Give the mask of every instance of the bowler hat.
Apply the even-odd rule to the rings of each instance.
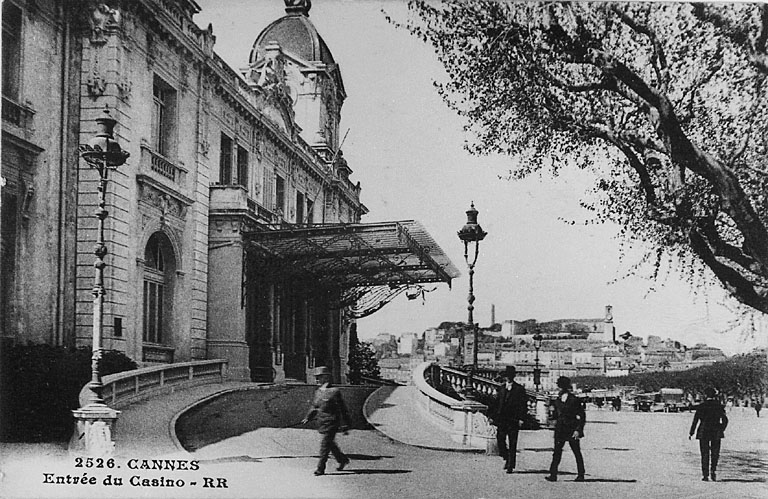
[[[314,375],[316,376],[327,375],[331,376],[331,372],[329,368],[325,366],[320,366],[315,369]]]
[[[571,387],[571,379],[565,376],[560,376],[557,380],[556,384],[559,388],[564,389],[570,389]]]
[[[515,366],[510,365],[505,367],[504,377],[509,379],[513,379],[516,375],[516,370]]]

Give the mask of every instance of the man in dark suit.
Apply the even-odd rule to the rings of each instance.
[[[586,417],[584,407],[578,399],[571,391],[571,382],[568,377],[560,376],[557,381],[557,385],[560,390],[558,397],[553,401],[554,408],[553,417],[556,421],[554,433],[554,450],[549,475],[545,478],[549,481],[557,481],[558,468],[565,443],[568,442],[575,456],[577,467],[577,476],[575,481],[584,482],[585,468],[580,446],[580,440],[584,435],[584,429]]]
[[[524,387],[514,381],[516,371],[514,366],[507,366],[502,385],[498,390],[496,404],[490,416],[491,421],[497,426],[497,442],[500,455],[505,461],[504,469],[509,473],[513,473],[516,465],[516,453],[518,433],[525,420],[527,413],[527,397]]]
[[[324,475],[327,461],[331,452],[338,463],[337,470],[342,471],[351,460],[340,450],[335,441],[336,434],[340,431],[347,435],[349,423],[348,413],[339,389],[330,384],[331,374],[329,368],[323,366],[315,368],[315,376],[319,387],[315,393],[313,404],[305,418],[301,421],[303,425],[316,418],[318,422],[318,431],[322,435],[320,451],[320,458],[314,476]]]
[[[716,481],[716,470],[719,458],[721,442],[728,422],[724,407],[716,398],[715,388],[707,387],[704,391],[706,399],[697,407],[689,433],[689,440],[696,432],[696,438],[699,442],[701,457],[702,481],[708,481],[710,476],[712,481]]]

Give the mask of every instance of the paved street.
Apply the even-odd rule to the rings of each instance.
[[[503,475],[501,458],[482,454],[431,450],[398,443],[357,419],[349,436],[339,436],[339,446],[353,458],[350,467],[339,473],[331,462],[327,476],[313,477],[319,439],[315,429],[298,427],[280,428],[275,422],[285,419],[285,412],[295,416],[288,424],[300,421],[309,387],[293,389],[264,389],[233,392],[179,420],[178,428],[196,430],[179,439],[199,448],[191,452],[177,451],[162,457],[200,461],[200,471],[151,471],[126,469],[130,455],[118,457],[119,470],[92,469],[90,474],[98,477],[99,485],[44,485],[42,473],[77,474],[86,470],[73,468],[73,459],[54,452],[47,457],[31,452],[3,465],[2,497],[105,497],[103,478],[111,472],[115,476],[165,477],[185,480],[184,488],[125,486],[109,488],[110,497],[227,497],[299,498],[331,497],[420,498],[591,497],[651,498],[714,497],[765,498],[768,494],[768,418],[757,419],[753,411],[734,409],[725,439],[718,483],[700,482],[697,442],[686,439],[692,415],[688,413],[677,414],[620,412],[590,410],[583,446],[587,469],[587,483],[573,483],[575,464],[567,448],[563,456],[561,481],[552,484],[544,480],[552,450],[550,431],[522,432],[519,444],[519,474]],[[226,484],[226,488],[202,488],[203,477],[222,479],[207,484]],[[154,457],[151,449],[130,451],[134,458]],[[413,429],[423,424],[413,420]]]

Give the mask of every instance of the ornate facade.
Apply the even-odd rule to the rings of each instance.
[[[192,19],[200,9],[193,0],[80,1],[52,3],[23,0],[3,2],[3,70],[2,335],[8,341],[77,345],[90,344],[92,325],[93,246],[95,239],[98,174],[78,157],[77,146],[93,136],[96,118],[107,108],[116,121],[115,136],[131,158],[111,175],[107,190],[106,260],[103,344],[146,364],[209,358],[228,358],[232,376],[244,379],[303,379],[316,363],[328,364],[341,379],[354,317],[346,311],[355,301],[342,298],[349,288],[324,285],[307,278],[262,278],[258,254],[260,232],[360,223],[367,209],[360,201],[360,184],[350,181],[351,170],[340,151],[339,124],[345,92],[338,64],[308,18],[309,1],[287,1],[286,16],[270,24],[256,39],[247,68],[239,74],[214,53],[213,27],[199,28]],[[451,269],[437,280],[450,281]]]

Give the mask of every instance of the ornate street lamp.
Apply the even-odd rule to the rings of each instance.
[[[533,337],[534,347],[536,351],[535,363],[534,372],[534,381],[536,392],[540,391],[539,390],[541,379],[541,369],[539,366],[539,351],[541,347],[542,343],[543,337],[538,330],[537,330]]]
[[[118,412],[105,405],[102,395],[102,383],[100,369],[103,307],[104,297],[104,268],[106,264],[104,260],[107,250],[104,239],[104,221],[108,215],[106,208],[106,190],[109,172],[124,164],[129,156],[114,138],[113,132],[116,121],[109,114],[109,109],[105,108],[104,115],[96,119],[98,130],[94,137],[86,143],[79,146],[80,155],[90,167],[96,169],[99,175],[99,203],[94,215],[98,218],[97,240],[94,248],[96,273],[93,289],[93,310],[91,380],[88,386],[89,392],[83,406],[73,412],[76,420],[76,431],[75,435],[90,455],[102,455],[111,454],[114,446],[111,440],[111,427],[117,417]]]
[[[466,211],[467,217],[467,222],[457,233],[459,238],[464,244],[464,257],[468,267],[469,277],[468,312],[468,323],[472,329],[473,333],[473,359],[472,366],[469,376],[468,388],[472,391],[472,378],[477,368],[478,340],[478,331],[477,326],[474,322],[473,315],[475,297],[473,293],[473,285],[474,267],[478,258],[480,241],[484,239],[487,234],[477,222],[478,211],[474,207],[473,201],[470,209]],[[469,245],[474,242],[474,254],[473,258],[469,259]]]

